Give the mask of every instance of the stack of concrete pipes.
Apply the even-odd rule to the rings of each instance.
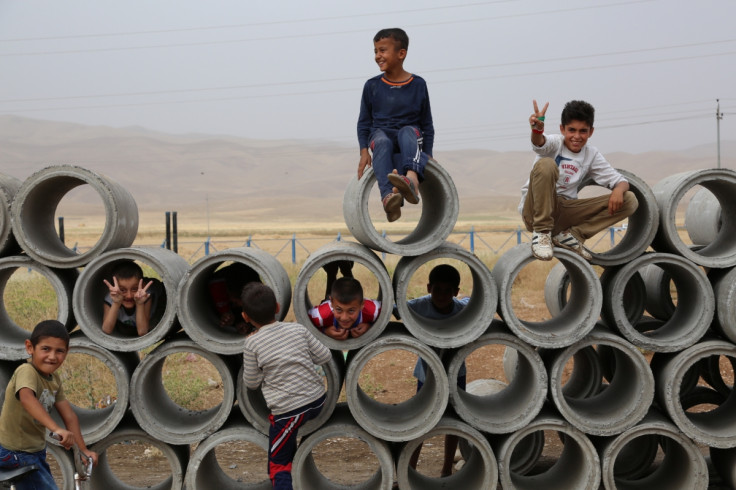
[[[402,489],[503,489],[707,488],[710,472],[698,444],[709,447],[713,470],[727,485],[736,486],[736,401],[731,380],[722,379],[724,359],[736,367],[736,209],[736,172],[718,169],[682,173],[663,180],[651,189],[636,176],[624,171],[640,203],[621,242],[605,253],[595,253],[593,263],[603,267],[601,277],[582,257],[556,248],[558,262],[547,278],[544,294],[552,319],[533,323],[516,317],[511,304],[512,285],[520,270],[534,260],[526,243],[501,255],[492,271],[471,252],[446,241],[458,217],[459,201],[451,176],[431,160],[422,187],[422,214],[413,232],[396,243],[377,233],[369,217],[368,202],[375,179],[371,172],[347,186],[343,207],[346,223],[357,242],[333,242],[308,256],[293,287],[294,314],[298,322],[310,325],[308,282],[326,263],[350,259],[375,275],[384,307],[375,325],[361,337],[340,342],[316,332],[334,354],[324,371],[329,399],[321,415],[304,426],[292,472],[297,489],[348,489],[321,474],[311,451],[328,438],[350,437],[364,441],[380,466],[369,480],[348,488],[389,489],[396,480]],[[31,268],[44,276],[58,295],[58,319],[72,331],[72,350],[101,360],[113,373],[117,387],[117,403],[95,411],[76,407],[87,443],[103,456],[93,478],[92,488],[131,489],[110,470],[104,449],[127,440],[137,440],[159,448],[171,467],[171,476],[154,488],[220,489],[269,488],[269,481],[246,485],[229,477],[218,463],[214,450],[220,445],[239,440],[267,449],[267,408],[261,392],[243,389],[240,373],[243,336],[220,328],[206,291],[213,272],[228,261],[249,265],[276,292],[284,319],[293,298],[288,273],[274,257],[256,248],[229,248],[191,264],[167,249],[131,247],[138,227],[137,206],[129,193],[109,178],[75,166],[57,166],[41,170],[23,182],[0,174],[0,293],[16,269]],[[117,261],[131,259],[150,266],[163,281],[166,306],[162,319],[147,335],[133,338],[101,333],[103,280]],[[437,258],[462,261],[473,275],[469,306],[450,321],[430,321],[406,307],[408,284],[420,266]],[[426,382],[416,396],[398,404],[383,404],[371,398],[358,385],[359,374],[372,358],[396,348],[422,357],[429,367]],[[194,352],[211,363],[219,372],[224,389],[223,402],[207,411],[191,411],[172,402],[162,384],[164,359],[178,352]],[[107,221],[100,240],[86,253],[75,253],[62,243],[54,227],[55,208],[71,188],[89,184],[103,200]],[[424,439],[447,434],[459,436],[465,465],[449,478],[430,478],[409,467],[410,456]],[[505,346],[503,366],[508,383],[484,392],[459,389],[455,380],[466,357],[488,344]],[[15,365],[26,356],[23,344],[28,334],[8,316],[3,303],[0,312],[0,384],[4,387]],[[685,246],[674,223],[678,204],[696,185],[705,189],[692,197],[685,221],[694,246]],[[545,432],[557,435],[564,448],[545,472],[535,469],[545,446]],[[49,444],[64,473],[65,488],[73,488],[73,464],[67,452]],[[401,255],[392,278],[375,251]],[[404,322],[390,322],[394,303]],[[347,404],[336,403],[344,382]],[[710,411],[690,410],[705,404],[719,407]],[[137,351],[156,345],[141,361]],[[677,292],[676,305],[670,292],[672,282]],[[562,373],[573,360],[570,377]],[[654,352],[650,363],[641,351]]]

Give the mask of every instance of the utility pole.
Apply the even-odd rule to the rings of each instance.
[[[720,106],[719,99],[716,99],[717,103],[716,117],[717,123],[717,168],[720,169],[721,167],[721,161],[720,140],[720,122],[723,117],[723,114],[720,110]]]

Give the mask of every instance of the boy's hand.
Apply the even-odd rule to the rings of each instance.
[[[622,207],[624,200],[623,196],[624,192],[621,188],[615,187],[612,191],[609,198],[608,209],[609,214],[612,215],[616,213]]]
[[[345,329],[337,327],[332,325],[324,329],[324,333],[328,336],[337,340],[345,340],[349,337],[350,330]]]
[[[117,304],[121,304],[123,300],[123,296],[120,290],[118,285],[117,278],[113,275],[113,284],[111,284],[105,279],[102,280],[108,288],[110,296],[112,301]]]
[[[362,336],[371,326],[371,324],[369,323],[361,323],[354,327],[350,330],[350,334],[355,338]]]
[[[148,293],[148,289],[153,283],[153,281],[149,281],[144,288],[143,283],[143,279],[139,279],[139,285],[138,289],[135,294],[134,300],[137,305],[141,305],[146,303],[150,297],[150,293]]]
[[[366,167],[371,166],[371,157],[369,153],[367,148],[361,150],[361,154],[359,162],[358,171],[358,179],[362,178],[364,171]]]
[[[93,461],[93,466],[97,466],[98,460],[98,454],[95,452],[88,449],[83,449],[85,450],[81,450],[81,451],[85,456]]]
[[[61,445],[68,450],[74,445],[75,441],[74,435],[71,431],[61,428],[54,432],[61,438],[59,440]]]
[[[544,130],[544,120],[546,111],[549,105],[549,102],[546,103],[540,112],[538,105],[536,100],[533,100],[534,113],[530,116],[529,121],[532,129],[540,130]]]

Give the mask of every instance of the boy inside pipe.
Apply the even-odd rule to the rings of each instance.
[[[148,333],[154,320],[163,314],[157,310],[165,305],[164,291],[161,282],[156,279],[144,277],[141,267],[132,260],[121,260],[114,265],[111,272],[112,278],[112,283],[106,279],[102,279],[109,292],[104,298],[102,331],[111,335],[114,331],[125,336],[142,336]]]
[[[357,338],[363,335],[379,317],[381,310],[381,302],[373,299],[364,299],[362,285],[358,280],[352,277],[344,276],[333,280],[330,289],[330,298],[319,305],[309,310],[308,314],[313,324],[324,334],[337,340],[345,340],[349,337]]]

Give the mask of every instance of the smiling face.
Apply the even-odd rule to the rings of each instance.
[[[560,125],[560,131],[564,138],[564,143],[567,149],[575,153],[580,152],[587,142],[588,138],[593,135],[594,128],[582,121],[574,120],[565,125]]]
[[[47,376],[56,371],[64,361],[68,352],[68,346],[66,341],[60,338],[54,337],[42,337],[34,347],[29,339],[25,341],[26,352],[31,356],[31,361],[35,368],[41,373]]]
[[[399,49],[397,41],[389,37],[374,42],[374,48],[375,60],[380,70],[385,73],[394,73],[398,71],[403,71],[403,61],[406,56],[406,49]]]
[[[129,278],[117,278],[118,286],[119,289],[123,298],[122,305],[123,306],[128,309],[132,309],[136,306],[134,297],[140,286],[140,279],[135,277]]]
[[[343,303],[338,300],[332,299],[331,301],[333,310],[333,314],[336,322],[341,328],[349,329],[355,323],[359,316],[363,306],[363,301],[357,299],[348,303]]]

